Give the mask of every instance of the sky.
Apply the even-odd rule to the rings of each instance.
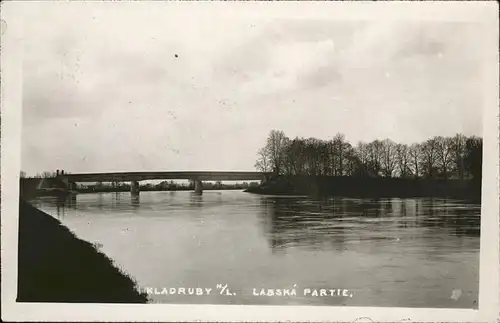
[[[253,170],[258,149],[262,147],[271,129],[283,130],[287,136],[329,139],[340,131],[352,143],[389,138],[398,142],[411,143],[425,140],[436,135],[451,136],[459,132],[468,135],[481,135],[483,70],[481,62],[483,53],[477,25],[463,22],[432,22],[368,20],[345,20],[284,15],[278,18],[260,17],[253,15],[212,15],[193,10],[185,10],[174,15],[165,11],[152,10],[139,12],[108,6],[96,10],[88,5],[79,7],[43,6],[28,12],[24,29],[22,152],[22,168],[28,175],[61,169],[71,172],[210,170]]]

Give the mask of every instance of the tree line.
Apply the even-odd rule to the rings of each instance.
[[[20,172],[20,178],[54,178],[57,176],[57,172],[53,171],[52,172],[48,171],[45,171],[41,173],[37,173],[37,174],[32,176],[28,176],[26,172],[22,170]],[[70,174],[69,172],[65,172],[65,174]]]
[[[344,135],[339,133],[329,140],[322,140],[314,138],[288,138],[283,131],[273,130],[269,133],[265,146],[258,151],[258,156],[255,166],[259,171],[270,172],[281,175],[337,176],[403,178],[458,179],[480,179],[482,171],[482,138],[475,136],[468,137],[462,134],[457,134],[452,137],[436,136],[423,142],[410,144],[397,143],[389,139],[377,140],[370,142],[359,142],[354,146],[346,140]]]
[[[194,188],[194,181],[189,181],[186,183],[182,183],[171,181],[163,181],[157,184],[147,183],[140,184],[140,190],[151,191],[190,190]],[[94,184],[77,184],[77,189],[94,190],[98,190],[113,191],[114,189],[128,191],[130,190],[130,184],[126,182],[98,182]],[[218,181],[213,182],[211,181],[203,181],[203,187],[205,190],[230,189],[245,189],[253,186],[257,186],[259,182],[251,182],[233,183],[229,184]]]

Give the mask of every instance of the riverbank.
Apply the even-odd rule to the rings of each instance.
[[[445,197],[480,201],[481,195],[481,185],[480,181],[467,180],[440,180],[418,179],[384,178],[366,178],[334,177],[284,176],[263,183],[257,187],[249,188],[244,192],[267,195],[298,195],[321,196],[356,197],[363,198],[392,198],[433,197]]]
[[[79,239],[56,219],[21,200],[19,207],[19,236],[18,259],[18,302],[75,302],[98,303],[147,303],[147,295],[138,292],[134,281],[122,271],[114,266],[112,260],[98,250],[90,243]]]

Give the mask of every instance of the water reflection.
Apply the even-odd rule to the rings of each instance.
[[[336,209],[342,208],[342,205],[334,200],[321,201],[298,200],[287,198],[277,197],[275,198],[263,198],[261,201],[261,209],[260,220],[270,245],[273,250],[300,246],[312,249],[320,248],[324,248],[324,243],[329,243],[331,247],[337,250],[342,250],[345,235],[344,232],[345,228],[341,221],[336,221],[335,218],[343,215],[342,211],[336,213]]]
[[[202,207],[203,205],[203,194],[194,192],[189,192],[189,205],[192,207]]]
[[[415,232],[414,228],[425,228],[429,234],[433,233],[437,235],[448,234],[459,236],[478,237],[480,233],[480,207],[476,205],[469,205],[443,199],[356,199],[334,198],[320,200],[302,199],[296,199],[284,197],[268,197],[261,199],[260,212],[260,221],[271,248],[276,249],[292,247],[304,247],[316,249],[324,249],[326,243],[336,250],[343,250],[345,241],[352,243],[367,240],[375,243],[380,240],[391,240],[400,241],[404,237],[420,234]]]
[[[48,205],[53,206],[56,212],[58,218],[62,218],[65,216],[67,209],[76,209],[77,205],[77,200],[76,195],[73,194],[66,197],[43,197],[38,200],[31,201],[35,206]]]
[[[104,207],[105,206],[104,201],[104,193],[98,193],[97,200],[97,208],[102,210]]]
[[[138,194],[130,194],[131,198],[131,205],[133,209],[138,209],[140,206],[140,195]]]
[[[372,236],[377,232],[404,232],[414,228],[423,228],[441,234],[445,233],[457,236],[479,237],[480,232],[480,206],[455,200],[439,199],[365,199],[331,198],[317,200],[301,197],[257,197],[258,218],[271,247],[275,249],[297,246],[321,247],[324,243],[328,243],[338,249],[342,249],[345,240],[376,239]],[[165,196],[160,200],[148,200],[141,204],[141,195],[128,194],[131,202],[128,207],[124,197],[128,193],[103,193],[88,195],[72,195],[66,198],[56,198],[44,197],[33,201],[34,204],[54,207],[58,217],[64,217],[68,209],[85,209],[90,207],[100,209],[125,209],[129,207],[133,210],[163,208],[173,205],[182,205],[181,201],[176,202],[176,192],[172,191],[158,196]],[[207,207],[221,206],[241,202],[237,200],[225,200],[220,192],[215,192],[206,196],[189,191],[188,202],[189,207],[197,209]]]

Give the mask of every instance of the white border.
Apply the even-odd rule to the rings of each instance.
[[[44,6],[64,6],[76,10],[82,5],[98,10],[103,6],[115,5],[120,13],[153,14],[159,10],[168,10],[182,16],[182,9],[203,10],[210,14],[241,16],[256,16],[270,18],[329,19],[335,18],[346,20],[387,19],[453,21],[473,21],[484,23],[484,34],[490,41],[485,46],[485,90],[483,134],[484,147],[481,236],[479,310],[355,307],[202,305],[177,305],[157,304],[135,305],[87,304],[39,304],[15,303],[17,282],[17,231],[18,197],[21,148],[21,81],[23,14],[31,4],[22,1],[2,3],[1,17],[7,22],[7,29],[1,39],[1,201],[2,226],[1,230],[2,260],[2,320],[47,321],[217,321],[345,321],[367,320],[378,322],[400,321],[431,322],[492,322],[499,318],[499,130],[498,100],[499,96],[498,61],[498,3],[494,1],[488,2],[365,2],[360,3],[350,2],[175,2],[168,3],[152,2],[89,2],[69,3],[45,2]]]

